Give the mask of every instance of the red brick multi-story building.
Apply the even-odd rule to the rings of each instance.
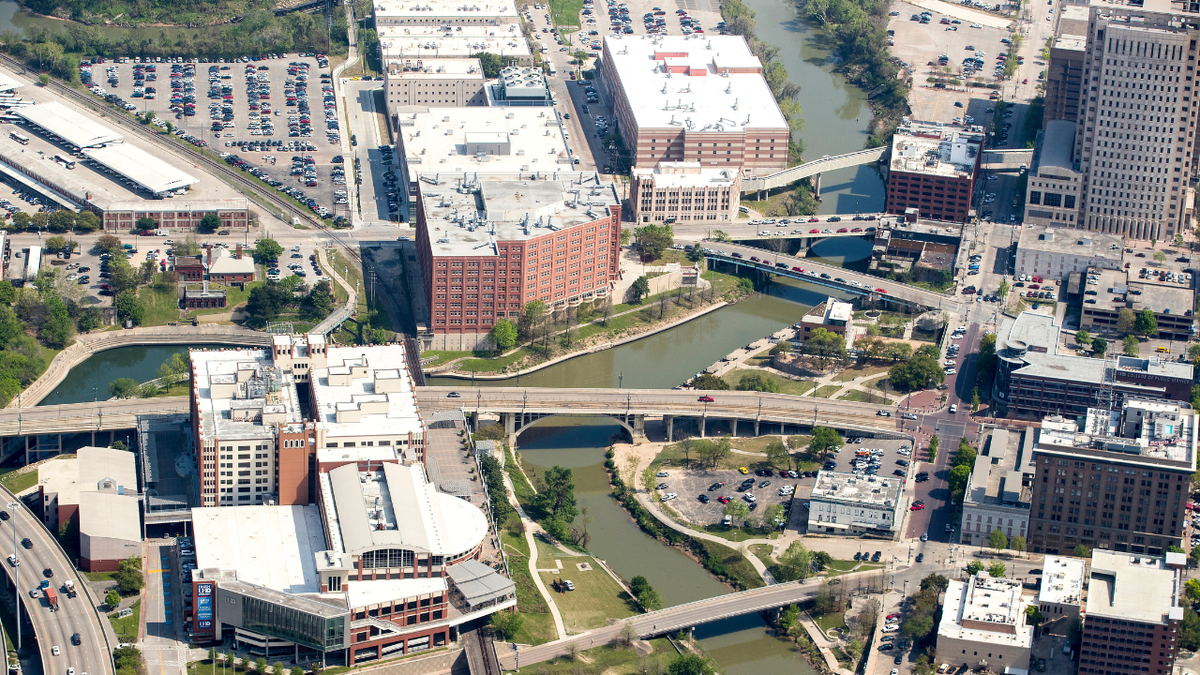
[[[1184,611],[1180,602],[1188,556],[1183,553],[1168,553],[1163,557],[1130,556],[1126,553],[1095,550],[1092,556],[1083,630],[1079,652],[1078,672],[1084,675],[1168,675],[1174,672]]]
[[[155,221],[158,227],[170,231],[192,232],[198,229],[201,221],[207,214],[216,214],[221,222],[220,228],[246,230],[250,222],[249,204],[247,199],[200,200],[195,201],[177,200],[149,200],[109,201],[96,198],[89,201],[87,207],[101,217],[103,228],[106,232],[127,232],[134,229],[138,220],[142,218],[149,218]]]
[[[621,205],[613,184],[601,182],[596,173],[565,173],[480,176],[473,174],[422,174],[417,182],[417,244],[430,316],[429,327],[434,337],[427,348],[465,351],[490,344],[488,333],[499,318],[516,321],[526,303],[540,299],[551,312],[607,297],[618,270]]]
[[[920,217],[963,223],[968,222],[973,188],[981,158],[983,134],[965,132],[963,128],[927,122],[910,122],[898,128],[893,138],[887,183],[886,212],[903,216],[909,208],[918,208]]]
[[[661,162],[697,162],[705,168],[718,167],[742,168],[758,176],[786,168],[791,130],[763,75],[762,62],[751,52],[743,36],[695,35],[689,36],[606,36],[599,70],[600,82],[612,99],[617,130],[634,157],[634,167],[649,168]]]

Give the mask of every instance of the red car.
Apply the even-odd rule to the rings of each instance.
[[[805,270],[803,268],[797,267],[792,267],[792,271],[800,273],[803,273]]]
[[[924,504],[914,504],[909,508],[913,511],[922,510],[925,508]]]
[[[820,233],[820,230],[815,228],[810,230],[810,234],[815,234]]]
[[[749,258],[753,261],[758,262],[761,260],[759,258],[755,256],[751,256],[751,258]]]
[[[862,228],[853,228],[851,231],[851,232],[856,233],[862,232],[863,231]]]
[[[888,292],[886,289],[880,288],[876,288],[875,291],[877,292],[886,294]]]
[[[815,217],[810,217],[807,222],[819,222],[819,218]]]
[[[849,229],[845,228],[839,228],[837,231],[837,233],[847,233]]]
[[[723,504],[726,504],[730,502],[730,497],[722,495],[717,498],[717,502],[718,501]]]
[[[703,395],[699,397],[698,396],[698,401],[701,402],[714,402],[714,398],[709,395]]]
[[[900,614],[898,613],[894,613],[887,615],[886,619],[889,620],[895,618],[900,618]]]

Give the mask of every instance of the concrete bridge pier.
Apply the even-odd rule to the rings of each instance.
[[[663,420],[666,431],[667,443],[673,443],[673,429],[674,415],[664,415]]]
[[[505,412],[500,414],[500,422],[503,426],[507,445],[511,447],[515,447],[516,441],[516,413]]]
[[[625,421],[632,429],[632,440],[636,440],[640,438],[644,439],[646,435],[645,432],[645,414],[633,414],[627,416]]]
[[[816,201],[821,202],[821,173],[816,173],[811,178],[812,192]]]
[[[698,423],[699,431],[699,435],[702,439],[706,437],[706,425],[707,417],[706,413],[699,418]]]
[[[738,430],[738,418],[731,418],[730,422],[731,428],[731,437],[736,439]]]
[[[754,435],[756,438],[760,436],[759,430],[760,428],[760,421],[756,419],[754,422]]]

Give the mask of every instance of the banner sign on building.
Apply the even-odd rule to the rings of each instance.
[[[197,585],[197,611],[196,615],[197,625],[197,629],[211,629],[213,626],[213,608],[212,603],[213,583],[202,583]]]

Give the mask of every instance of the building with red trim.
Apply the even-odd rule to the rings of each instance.
[[[717,167],[744,168],[752,174],[768,174],[786,167],[791,130],[764,77],[762,62],[753,54],[743,36],[695,35],[687,36],[606,35],[599,67],[599,82],[611,98],[616,126],[627,148],[634,154],[634,167],[650,168],[662,161],[698,162],[705,168]]]
[[[903,216],[909,208],[917,208],[921,218],[963,223],[968,222],[974,185],[981,159],[984,136],[980,133],[968,133],[961,126],[944,126],[940,123],[907,121],[898,128],[893,138],[887,180],[886,212]]]
[[[598,174],[573,172],[501,174],[420,174],[417,182],[417,246],[430,315],[428,349],[470,350],[491,345],[487,334],[498,319],[516,321],[526,303],[540,299],[549,313],[607,298],[618,271],[621,203],[613,183],[601,181]]]

